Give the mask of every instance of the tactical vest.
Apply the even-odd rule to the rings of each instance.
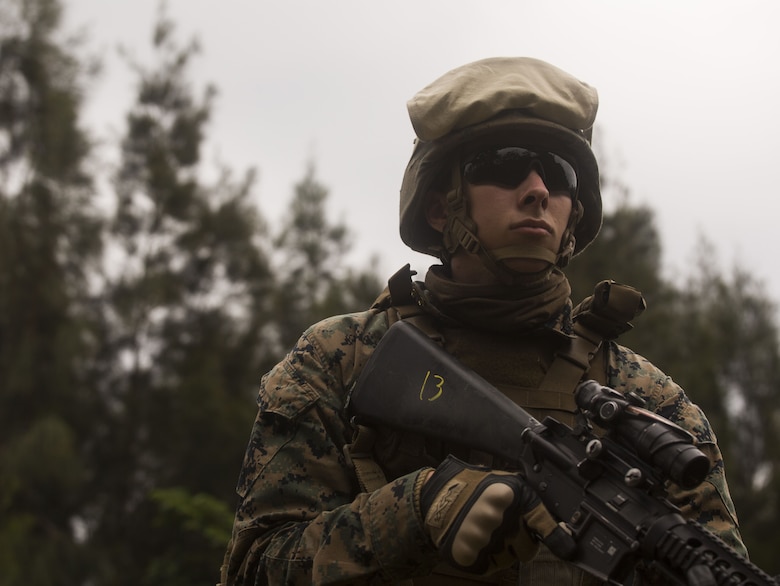
[[[645,303],[640,293],[634,289],[611,281],[601,281],[592,294],[573,310],[573,335],[566,338],[551,333],[527,337],[505,336],[468,330],[464,336],[463,330],[438,323],[424,309],[419,285],[413,283],[411,268],[407,265],[390,278],[387,289],[375,302],[374,307],[385,311],[390,324],[402,319],[410,322],[540,421],[548,415],[570,426],[574,425],[576,406],[573,392],[579,382],[590,378],[606,384],[606,355],[603,344],[632,328],[631,320],[644,310]],[[472,450],[468,446],[445,443],[425,436],[379,427],[370,429],[359,426],[348,450],[363,491],[373,491],[392,479],[426,466],[435,467],[450,453],[470,463],[502,468],[502,463],[488,454]],[[431,576],[413,579],[413,585],[540,584],[601,584],[580,570],[556,558],[543,546],[533,562],[484,578],[458,572],[442,564]]]

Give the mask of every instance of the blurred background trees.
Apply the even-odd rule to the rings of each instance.
[[[94,423],[100,419],[100,406],[95,387],[99,379],[93,367],[93,358],[100,350],[98,341],[101,317],[92,297],[94,275],[100,270],[102,221],[94,203],[94,189],[86,163],[91,145],[77,121],[87,72],[72,54],[68,45],[54,42],[61,10],[57,2],[3,3],[0,16],[0,207],[0,584],[59,584],[64,573],[74,584],[85,579],[88,550],[80,540],[77,522],[92,498],[90,483],[95,471],[90,460]]]
[[[279,226],[270,230],[258,206],[254,172],[206,165],[200,156],[215,98],[215,88],[194,86],[188,71],[199,50],[197,43],[180,43],[164,12],[151,33],[152,63],[126,62],[135,75],[136,94],[116,146],[120,158],[106,173],[101,150],[79,118],[95,67],[59,29],[64,4],[57,0],[0,0],[0,586],[81,584],[214,585],[232,523],[235,483],[254,414],[254,398],[259,378],[312,322],[327,315],[366,308],[387,279],[373,268],[344,266],[351,236],[347,225],[328,218],[328,192],[311,161],[291,191],[288,211]],[[682,279],[668,279],[661,269],[661,247],[652,209],[630,205],[629,189],[607,172],[604,188],[623,203],[605,216],[602,236],[568,268],[576,301],[589,294],[597,281],[608,278],[631,284],[645,292],[649,308],[622,340],[671,374],[707,412],[718,432],[744,534],[754,561],[778,574],[780,469],[780,355],[776,308],[756,278],[737,268],[726,274],[718,269],[706,242]]]

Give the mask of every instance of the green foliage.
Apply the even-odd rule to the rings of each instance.
[[[212,586],[214,570],[213,562],[220,559],[231,536],[234,511],[224,501],[204,493],[192,494],[184,488],[155,489],[150,496],[157,510],[153,525],[154,532],[149,538],[158,545],[157,555],[148,563],[142,583],[151,586],[201,585]]]
[[[177,529],[181,529],[200,538],[210,546],[218,548],[221,552],[231,535],[234,511],[227,506],[225,502],[203,493],[192,495],[186,489],[178,488],[158,489],[151,493],[152,501],[157,503],[160,510],[157,525],[162,528],[171,525]]]
[[[83,573],[86,552],[73,539],[69,525],[70,517],[78,500],[85,472],[73,432],[68,424],[55,416],[45,416],[33,423],[27,431],[8,442],[0,454],[0,565],[3,571],[0,575],[0,586],[25,584],[58,585],[62,576],[76,577]]]
[[[61,518],[64,514],[66,523],[69,505],[74,499],[83,480],[85,471],[77,450],[76,439],[70,427],[57,416],[49,415],[34,421],[28,430],[10,440],[0,462],[0,471],[4,483],[0,491],[0,504],[6,509],[46,510],[51,519]]]

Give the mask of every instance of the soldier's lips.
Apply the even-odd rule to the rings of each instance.
[[[552,228],[545,221],[530,220],[526,220],[521,222],[515,223],[510,225],[510,230],[516,232],[531,233],[536,234],[547,235],[552,234]]]

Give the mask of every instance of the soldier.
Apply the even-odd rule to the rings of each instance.
[[[411,583],[416,584],[597,584],[597,580],[553,556],[538,539],[561,531],[523,481],[480,454],[407,433],[378,428],[356,435],[345,408],[348,393],[379,340],[394,321],[407,318],[437,340],[450,352],[539,419],[549,414],[570,425],[574,416],[573,390],[581,380],[595,379],[623,393],[641,395],[647,407],[690,431],[713,464],[706,481],[694,490],[671,489],[671,498],[688,518],[694,518],[745,555],[716,439],[704,414],[671,379],[644,358],[614,341],[645,305],[637,291],[610,282],[601,283],[598,297],[617,301],[605,310],[592,301],[573,309],[563,266],[597,237],[602,217],[598,167],[589,142],[598,104],[596,90],[550,64],[530,58],[492,58],[461,66],[431,83],[407,103],[417,139],[401,187],[400,236],[412,249],[438,257],[442,264],[430,267],[422,283],[413,281],[408,266],[391,279],[387,290],[368,311],[327,319],[309,328],[285,358],[262,378],[258,412],[237,487],[240,499],[232,537],[222,569],[221,584]],[[638,568],[634,583],[652,583],[655,576]],[[449,498],[454,483],[464,488],[455,500]],[[456,454],[459,459],[441,466],[448,454]],[[577,351],[583,360],[568,360]]]

